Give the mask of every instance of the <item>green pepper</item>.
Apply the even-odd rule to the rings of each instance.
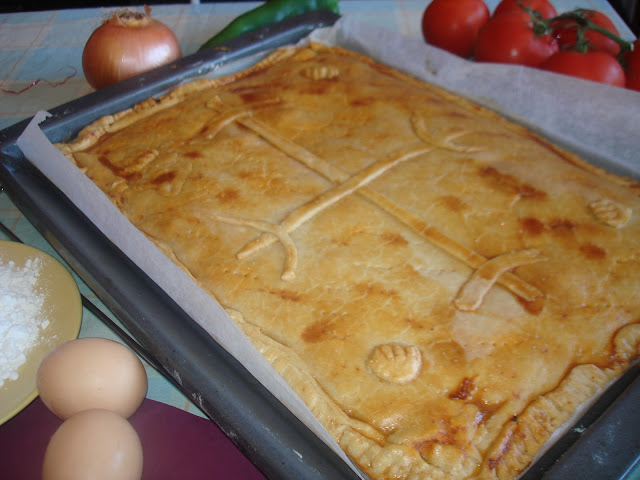
[[[286,18],[302,14],[306,12],[321,9],[329,10],[339,15],[339,10],[338,6],[339,0],[269,0],[260,6],[237,17],[223,29],[204,43],[199,50],[207,49],[240,35],[282,20]]]

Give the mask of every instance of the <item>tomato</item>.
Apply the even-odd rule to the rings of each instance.
[[[583,53],[582,52],[561,50],[552,56],[540,65],[541,69],[620,87],[625,87],[625,74],[624,70],[618,61],[613,57],[607,53],[600,51],[591,51]]]
[[[497,6],[494,11],[493,16],[512,11],[523,11],[519,3],[528,8],[539,12],[542,19],[548,19],[556,16],[557,12],[554,6],[547,0],[502,0]]]
[[[536,66],[558,51],[558,45],[554,38],[548,33],[540,34],[535,34],[533,20],[527,12],[507,12],[493,18],[479,31],[475,47],[475,57],[476,61],[519,64],[531,66]]]
[[[553,22],[552,27],[559,45],[561,49],[570,50],[581,50],[579,44],[577,47],[578,39],[578,31],[586,27],[579,26],[580,21],[569,18],[565,18]],[[614,40],[607,37],[601,33],[591,29],[584,29],[584,36],[589,50],[601,50],[615,57],[620,51],[620,45]],[[586,19],[598,26],[607,30],[616,35],[619,35],[618,30],[610,19],[599,11],[580,9],[579,11]]]
[[[626,70],[626,87],[633,90],[640,91],[640,38],[633,43],[633,51],[625,54]]]
[[[424,11],[422,21],[423,36],[428,43],[463,57],[468,57],[472,54],[475,41],[478,31],[490,18],[489,10],[483,0],[433,0]]]

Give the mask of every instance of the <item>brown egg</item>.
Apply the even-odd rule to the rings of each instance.
[[[79,412],[90,409],[103,409],[110,410],[126,418],[133,414],[139,407],[144,399],[147,389],[147,379],[144,367],[138,357],[128,348],[121,344],[111,340],[100,338],[81,338],[64,343],[48,354],[40,364],[37,374],[37,387],[42,401],[51,411],[62,419],[66,419]]]
[[[143,468],[143,453],[139,436],[129,422],[116,413],[105,410],[86,410],[69,418],[58,428],[49,441],[45,454],[42,475],[42,480],[140,480]]]

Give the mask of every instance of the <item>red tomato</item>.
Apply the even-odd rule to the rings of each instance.
[[[521,11],[523,10],[519,3],[532,10],[538,11],[543,19],[548,19],[556,16],[557,12],[554,6],[547,0],[502,0],[497,6],[493,14],[493,16],[512,11]]]
[[[533,21],[527,12],[506,12],[493,18],[479,31],[475,47],[475,57],[476,61],[519,64],[531,66],[536,66],[558,51],[558,44],[550,34],[537,35],[533,29]]]
[[[625,54],[626,70],[626,87],[633,90],[640,91],[640,38],[633,43],[634,50]]]
[[[554,21],[552,26],[560,48],[564,50],[574,50],[578,41],[578,30],[585,27],[579,26],[579,21],[570,18]],[[589,50],[601,50],[615,56],[620,52],[620,45],[615,41],[596,31],[587,28],[584,32],[584,36],[587,42],[587,46]],[[612,21],[606,16],[598,11],[581,9],[586,19],[598,26],[603,28],[618,36],[618,31]]]
[[[468,57],[472,54],[475,41],[479,29],[489,20],[490,16],[488,8],[482,0],[433,0],[425,9],[422,20],[422,29],[425,40],[430,44],[446,50],[462,57]]]
[[[625,87],[625,74],[624,70],[618,61],[610,55],[601,51],[591,51],[584,53],[573,51],[565,51],[561,50],[552,56],[540,65],[541,69],[581,78],[588,80],[621,87]]]

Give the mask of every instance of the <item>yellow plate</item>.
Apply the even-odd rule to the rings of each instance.
[[[55,347],[78,336],[82,317],[82,306],[80,294],[76,283],[68,269],[47,253],[27,245],[10,241],[0,241],[0,266],[12,261],[15,263],[14,270],[23,268],[28,259],[39,259],[40,263],[38,278],[35,289],[45,295],[44,304],[42,309],[50,323],[47,327],[41,330],[39,339],[35,346],[26,353],[27,359],[17,370],[18,376],[17,380],[5,380],[0,390],[0,425],[4,423],[17,414],[37,397],[36,378],[37,370],[43,358]]]

